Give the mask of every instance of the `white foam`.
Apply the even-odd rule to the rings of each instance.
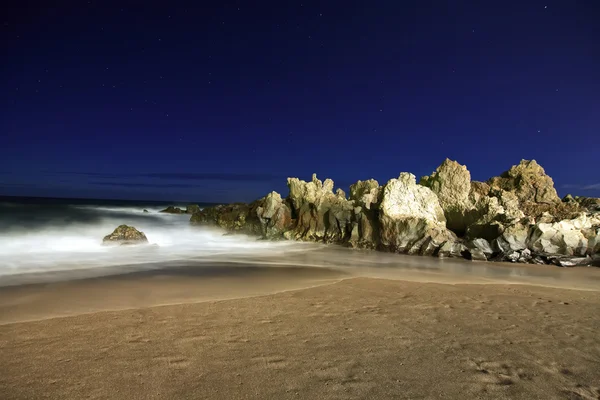
[[[136,208],[86,207],[92,210],[117,212],[122,215],[103,218],[91,223],[82,223],[59,226],[50,226],[34,231],[14,230],[0,233],[0,276],[32,272],[58,271],[56,270],[98,268],[108,266],[161,262],[192,258],[221,256],[225,258],[232,255],[276,255],[286,251],[305,249],[307,244],[285,241],[281,242],[259,241],[255,238],[242,235],[224,235],[222,230],[190,226],[189,215],[179,215],[144,213]],[[132,225],[146,234],[151,245],[114,247],[102,246],[102,238],[121,224]]]

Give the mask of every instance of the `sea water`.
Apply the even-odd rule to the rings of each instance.
[[[168,214],[159,212],[170,204],[185,208],[186,204],[96,200],[18,198],[0,198],[0,278],[6,275],[79,269],[89,269],[120,265],[127,266],[152,263],[167,263],[174,260],[197,259],[208,257],[225,259],[236,256],[274,255],[304,249],[307,244],[283,241],[279,242],[262,241],[243,235],[225,235],[223,230],[207,227],[191,226],[189,214]],[[102,239],[121,224],[133,226],[145,234],[149,241],[149,245],[127,246],[103,246]]]

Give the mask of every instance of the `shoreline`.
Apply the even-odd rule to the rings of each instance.
[[[87,270],[67,271],[14,277],[12,282],[0,281],[0,325],[110,311],[131,310],[169,305],[182,305],[265,296],[327,285],[350,279],[374,279],[416,284],[476,285],[517,286],[588,292],[600,292],[600,270],[586,267],[572,268],[550,268],[544,266],[480,263],[456,259],[437,260],[427,265],[422,256],[382,255],[374,252],[358,252],[354,250],[326,248],[309,254],[304,254],[232,259],[226,262],[206,260],[185,260],[169,263],[112,267]]]

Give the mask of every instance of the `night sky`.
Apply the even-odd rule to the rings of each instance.
[[[342,188],[359,179],[377,178],[382,184],[406,170],[419,176],[429,174],[447,157],[467,165],[474,179],[484,181],[524,159],[536,159],[554,179],[559,194],[600,195],[600,2],[596,1],[256,1],[143,2],[84,0],[47,2],[11,1],[2,11],[0,195],[207,201],[251,201],[274,189],[287,195],[286,176],[331,178]]]

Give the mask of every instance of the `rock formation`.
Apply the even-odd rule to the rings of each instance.
[[[187,205],[185,212],[187,214],[192,214],[196,213],[200,211],[200,209],[199,205],[195,204],[189,204],[191,205]]]
[[[421,177],[420,184],[429,188],[437,195],[440,205],[444,212],[447,223],[447,227],[454,232],[461,234],[466,231],[468,220],[467,214],[473,209],[473,203],[469,198],[471,190],[471,177],[469,172],[466,167],[452,160],[447,159],[429,176]]]
[[[161,213],[180,214],[186,214],[184,213],[186,212],[178,207],[172,206],[168,206],[167,208],[160,211]]]
[[[144,233],[139,231],[135,228],[131,226],[125,225],[120,225],[110,234],[103,238],[103,244],[107,245],[109,244],[128,245],[143,244],[148,243],[148,240]]]
[[[354,210],[353,202],[347,200],[343,191],[333,192],[334,182],[330,179],[321,182],[314,173],[310,183],[296,178],[288,178],[289,200],[292,206],[292,215],[295,220],[295,224],[291,231],[286,233],[286,238],[291,239],[318,241],[329,243],[337,243],[349,240],[352,229],[352,221]]]
[[[553,264],[563,266],[600,264],[600,199],[567,196],[562,202],[558,197],[552,180],[536,162],[524,160],[501,175],[484,182],[471,181],[470,173],[465,166],[447,159],[431,175],[423,177],[418,185],[414,175],[405,173],[381,186],[374,180],[359,181],[350,186],[349,198],[340,188],[334,192],[334,183],[331,179],[319,180],[315,174],[309,182],[294,178],[288,178],[289,195],[284,200],[276,191],[250,204],[237,203],[194,210],[190,222],[195,225],[215,225],[228,231],[256,235],[270,240],[284,239],[336,243],[354,247],[402,253],[465,258],[478,261],[486,260]]]
[[[393,252],[416,254],[433,254],[445,241],[452,240],[456,237],[446,228],[446,220],[443,210],[435,193],[428,188],[417,184],[415,176],[409,173],[401,173],[398,179],[392,179],[384,186],[380,207],[379,217],[380,247]]]
[[[491,178],[487,183],[493,188],[514,192],[521,204],[528,202],[547,204],[555,204],[561,202],[554,187],[554,183],[551,177],[546,174],[544,169],[534,160],[522,160],[519,164],[512,167],[498,177]]]

